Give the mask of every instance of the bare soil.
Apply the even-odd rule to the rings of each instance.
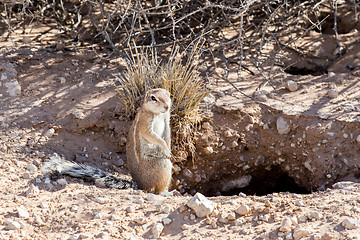
[[[224,68],[216,68],[208,86],[212,91],[202,104],[204,118],[195,137],[197,150],[194,159],[175,163],[172,188],[177,190],[174,196],[159,196],[136,190],[118,190],[101,188],[81,180],[65,177],[66,183],[47,179],[38,170],[53,153],[58,153],[67,159],[96,166],[122,178],[131,179],[127,170],[125,148],[127,132],[131,122],[121,117],[121,105],[111,81],[124,65],[124,59],[103,60],[88,48],[79,48],[74,52],[52,35],[53,28],[34,25],[31,29],[0,38],[0,114],[0,239],[138,239],[154,237],[153,226],[168,216],[172,223],[165,224],[159,239],[360,239],[360,114],[359,73],[360,45],[356,43],[349,46],[346,53],[324,73],[313,68],[313,63],[320,65],[329,63],[312,61],[306,63],[292,50],[284,49],[284,56],[294,67],[288,72],[277,66],[272,68],[271,83],[255,91],[264,78],[244,73],[240,81],[237,74],[230,74],[229,79],[244,93],[250,96],[256,91],[255,100],[247,98],[223,80]],[[336,56],[336,46],[328,35],[313,31],[298,44],[310,52],[321,51],[324,56]],[[199,218],[185,205],[195,192],[201,192],[218,205],[208,218]],[[355,27],[338,37],[344,44],[353,43],[360,37]],[[285,217],[290,217],[294,220],[288,231],[280,232],[280,225]],[[251,210],[244,215],[235,213],[240,205],[247,205]],[[285,86],[289,80],[296,82],[299,88],[292,92]],[[354,182],[334,190],[331,185],[342,181]],[[9,82],[21,87],[21,92],[10,93]],[[14,230],[8,228],[8,220],[20,223],[20,227]],[[344,227],[343,219],[355,221],[355,227]],[[279,117],[285,122],[285,133],[278,129]],[[298,230],[308,231],[304,236],[298,237]],[[30,214],[21,215],[20,207]],[[313,75],[297,75],[301,71]],[[107,198],[104,203],[98,198]],[[48,29],[47,35],[40,34]],[[235,214],[235,220],[228,215]]]

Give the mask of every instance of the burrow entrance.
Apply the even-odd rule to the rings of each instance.
[[[241,188],[234,188],[228,191],[222,192],[221,191],[221,195],[230,196],[234,195],[238,195],[239,193],[243,193],[247,195],[254,195],[261,196],[279,192],[287,192],[301,194],[308,194],[312,192],[303,187],[297,184],[294,179],[280,169],[280,167],[276,167],[268,171],[264,169],[259,169],[254,173],[250,182],[248,186]]]

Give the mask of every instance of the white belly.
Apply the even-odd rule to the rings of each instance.
[[[158,136],[163,138],[164,133],[165,129],[165,122],[164,117],[165,119],[165,114],[159,114],[155,116],[153,123],[153,130]]]

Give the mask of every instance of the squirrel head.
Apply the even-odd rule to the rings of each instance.
[[[148,111],[156,114],[165,113],[170,110],[171,106],[171,101],[170,94],[167,90],[160,88],[156,88],[158,89],[152,89],[147,91],[145,96],[144,103],[144,108]]]

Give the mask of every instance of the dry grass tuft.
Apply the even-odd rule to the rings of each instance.
[[[134,118],[137,108],[140,106],[142,98],[146,91],[153,88],[163,88],[167,90],[171,93],[172,101],[172,127],[175,138],[173,138],[175,148],[175,152],[185,150],[193,155],[195,151],[193,136],[196,130],[195,126],[201,119],[199,112],[199,105],[208,92],[204,87],[204,81],[199,75],[197,69],[198,65],[199,49],[198,44],[195,44],[184,65],[183,60],[186,55],[184,51],[181,55],[177,47],[172,53],[170,59],[166,64],[160,64],[156,53],[152,51],[144,51],[138,52],[136,49],[132,51],[125,71],[117,78],[120,84],[116,89],[120,96],[121,102],[123,103],[126,116],[130,118]],[[182,156],[177,158],[175,156],[175,161],[185,160],[183,153]]]

